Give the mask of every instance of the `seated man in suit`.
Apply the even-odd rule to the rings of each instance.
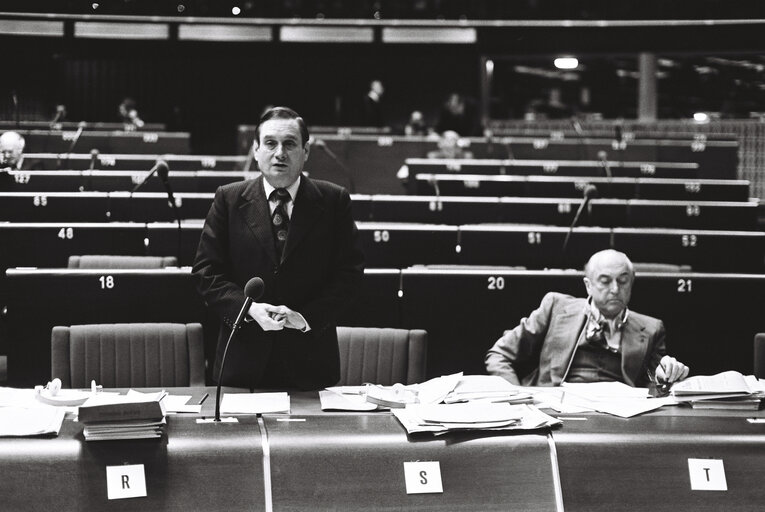
[[[23,161],[23,154],[25,146],[25,140],[21,135],[13,131],[9,131],[0,135],[0,171],[16,170],[20,169]]]
[[[633,386],[648,386],[653,373],[658,381],[670,383],[683,379],[688,375],[688,367],[666,354],[664,325],[660,320],[628,310],[634,276],[633,266],[625,254],[612,250],[605,250],[594,254],[585,267],[584,282],[589,298],[576,298],[555,292],[546,294],[539,308],[521,321],[520,325],[505,333],[488,352],[485,359],[487,369],[490,374],[502,376],[511,383],[536,386],[556,386],[564,382],[620,381]]]
[[[264,114],[255,132],[254,155],[261,173],[259,177],[222,186],[217,190],[201,235],[193,271],[198,280],[198,289],[208,306],[217,314],[221,321],[213,378],[218,380],[224,349],[235,319],[245,300],[244,285],[254,276],[262,278],[265,285],[264,295],[248,309],[248,319],[230,345],[221,381],[223,385],[257,388],[318,389],[336,384],[340,377],[339,353],[336,330],[337,317],[354,299],[363,275],[363,255],[358,245],[357,229],[351,214],[351,198],[346,190],[331,183],[309,178],[301,173],[309,154],[309,136],[305,121],[291,109],[276,106]]]

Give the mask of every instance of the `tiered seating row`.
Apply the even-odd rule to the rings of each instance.
[[[474,196],[557,197],[580,198],[587,183],[596,186],[600,197],[633,199],[748,201],[750,182],[745,180],[696,180],[661,178],[618,178],[610,179],[598,177],[489,175],[469,174],[420,174],[415,175],[416,190],[419,195]],[[5,180],[0,179],[0,191],[27,192],[130,191],[147,176],[148,171],[115,171],[62,170],[58,171],[12,171]],[[170,171],[169,177],[173,190],[179,192],[214,192],[218,186],[252,177],[257,173],[244,173],[240,171]],[[140,189],[144,192],[162,192],[164,189],[159,178],[148,180]]]
[[[748,201],[750,182],[746,180],[700,180],[661,178],[621,178],[545,176],[491,176],[475,174],[434,174],[418,173],[415,177],[415,190],[417,194],[430,195],[437,193],[448,196],[492,196],[539,197],[582,197],[585,187],[589,184],[595,186],[600,198],[678,200],[699,201]]]
[[[482,373],[484,353],[500,335],[537,307],[543,295],[550,289],[578,295],[583,292],[582,273],[575,271],[513,271],[505,269],[441,270],[423,268],[406,270],[378,269],[367,270],[359,299],[340,320],[341,325],[396,326],[427,329],[429,333],[428,374],[434,376],[456,372]],[[45,382],[50,378],[49,355],[50,331],[53,325],[106,322],[173,321],[181,322],[200,321],[206,324],[208,356],[215,339],[215,320],[209,316],[194,288],[193,277],[185,270],[140,271],[28,270],[8,270],[7,278],[10,288],[5,319],[9,333],[9,384],[28,386]],[[639,272],[630,306],[637,311],[662,318],[666,324],[668,351],[689,364],[695,374],[711,374],[731,369],[752,373],[751,342],[755,333],[765,331],[765,319],[761,311],[765,298],[765,275],[678,273],[655,274]]]
[[[491,222],[541,224],[570,226],[582,199],[560,198],[509,198],[417,196],[353,195],[354,218],[359,221],[402,222],[414,222],[457,225]],[[0,192],[0,220],[19,222],[87,222],[120,221],[146,222],[175,220],[175,215],[163,193],[93,192],[66,193],[60,192]],[[747,230],[756,228],[757,202],[687,201],[597,199],[592,201],[580,220],[580,225],[611,227],[661,227],[690,229]],[[197,219],[205,217],[212,201],[213,193],[177,193],[174,197],[181,219]]]
[[[17,131],[25,138],[27,149],[40,153],[48,152],[57,153],[68,152],[73,144],[79,151],[95,149],[105,153],[167,153],[186,154],[190,153],[190,134],[186,132],[110,131],[92,131],[85,129],[77,136],[78,129],[69,130],[21,130]]]
[[[700,166],[696,163],[650,162],[629,162],[625,161],[609,162],[607,169],[605,163],[601,161],[573,160],[519,160],[475,159],[437,159],[409,158],[404,161],[411,174],[438,173],[489,175],[530,176],[537,175],[582,177],[586,176],[601,177],[608,177],[609,171],[614,178],[629,177],[633,178],[644,177],[679,179],[677,178],[700,178]]]
[[[137,171],[143,169],[149,170],[156,162],[160,158],[165,160],[171,170],[222,170],[226,171],[242,169],[246,160],[245,156],[229,156],[158,154],[156,148],[148,154],[107,154],[102,150],[94,159],[90,153],[83,153],[79,148],[78,153],[66,154],[40,152],[24,154],[23,170],[55,170],[59,169],[76,170],[83,170],[92,169]]]
[[[592,253],[598,249],[612,248],[626,252],[634,261],[686,265],[697,271],[743,272],[762,273],[765,248],[765,233],[753,231],[721,231],[582,227],[574,229],[565,252],[562,247],[568,228],[534,225],[466,225],[458,226],[400,223],[373,223],[359,222],[358,226],[367,267],[389,267],[402,268],[417,264],[466,265],[500,265],[519,266],[530,269],[559,268],[581,268]],[[176,256],[178,249],[178,226],[174,223],[16,223],[0,224],[0,270],[16,266],[65,267],[68,256],[78,254],[102,254]],[[184,221],[182,225],[180,265],[192,265],[202,227],[202,221]]]

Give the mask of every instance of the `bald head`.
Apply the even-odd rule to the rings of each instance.
[[[10,131],[0,135],[0,166],[5,167],[17,167],[18,164],[22,157],[25,145],[24,138],[16,132]]]
[[[606,318],[613,318],[620,314],[628,305],[631,295],[631,291],[634,278],[634,269],[632,263],[624,253],[610,249],[594,253],[585,266],[585,276],[584,281],[586,289],[594,304]]]

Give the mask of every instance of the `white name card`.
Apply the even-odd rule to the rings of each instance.
[[[727,491],[727,483],[722,459],[688,459],[691,488],[693,490]]]
[[[134,465],[106,466],[107,488],[107,496],[109,500],[139,497],[147,497],[145,474],[143,464],[136,464]]]
[[[443,489],[440,468],[440,463],[437,461],[427,461],[421,462],[404,462],[404,469],[406,488],[407,494],[438,493],[443,493]]]

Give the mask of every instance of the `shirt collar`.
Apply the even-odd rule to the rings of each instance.
[[[614,332],[619,329],[625,324],[627,323],[629,315],[629,309],[625,307],[621,314],[612,319],[608,319],[603,316],[601,312],[594,304],[591,296],[588,299],[588,306],[592,314],[593,320],[598,323],[607,322],[612,332]]]
[[[302,176],[298,174],[298,177],[293,184],[286,188],[290,195],[292,201],[294,201],[299,188]],[[271,195],[275,188],[264,177],[263,181],[265,194],[267,200],[270,200]]]

